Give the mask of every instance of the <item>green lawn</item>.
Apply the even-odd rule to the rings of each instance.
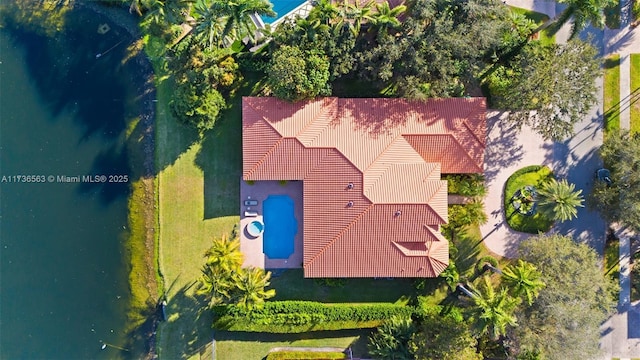
[[[216,339],[217,359],[222,360],[261,360],[266,356],[269,350],[275,347],[333,347],[346,348],[351,347],[353,352],[354,357],[365,357],[366,353],[366,342],[371,330],[345,330],[341,331],[319,332],[300,334],[278,334],[256,333],[230,332],[219,331],[215,334]]]
[[[392,303],[403,301],[416,294],[413,283],[413,279],[401,279],[397,278],[392,280],[367,278],[357,279],[346,279],[334,280],[338,284],[328,285],[317,279],[304,279],[302,269],[291,269],[278,274],[272,278],[271,285],[277,291],[274,300],[303,300],[333,303],[346,302],[356,303],[375,302],[387,302]],[[435,283],[439,283],[439,279],[428,279]]]
[[[620,57],[617,53],[606,58],[604,64],[604,83],[603,87],[604,105],[604,126],[605,136],[607,132],[618,130],[620,127],[620,105],[619,107],[620,99]]]
[[[226,113],[222,123],[200,140],[194,131],[178,123],[171,117],[167,105],[172,92],[171,80],[165,80],[157,86],[158,110],[156,121],[156,162],[158,169],[160,268],[163,275],[168,301],[168,321],[159,327],[158,350],[161,358],[172,359],[189,358],[212,340],[213,333],[210,327],[212,321],[207,312],[200,314],[202,304],[193,297],[193,285],[200,273],[204,253],[208,248],[213,237],[229,234],[239,220],[238,211],[240,164],[240,122],[239,99],[235,100],[235,108]]]
[[[548,167],[544,166],[537,169],[533,168],[529,171],[520,172],[522,169],[515,172],[507,181],[505,185],[504,196],[504,205],[505,215],[509,226],[515,230],[535,234],[548,231],[554,222],[538,212],[531,216],[526,216],[518,213],[511,203],[511,198],[516,191],[528,185],[537,187],[554,176]]]
[[[534,21],[537,25],[541,25],[548,20],[549,20],[549,16],[545,14],[522,8],[514,7],[510,6],[511,11],[516,13],[525,15],[528,18]],[[547,28],[539,33],[539,41],[543,44],[547,45],[555,43],[555,35],[553,34],[550,35]]]
[[[640,54],[636,53],[630,55],[630,71],[631,81],[630,86],[631,96],[630,103],[631,101],[630,114],[630,128],[632,132],[636,133],[640,133]]]

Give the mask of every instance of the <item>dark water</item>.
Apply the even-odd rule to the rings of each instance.
[[[0,359],[111,359],[128,355],[115,347],[126,347],[126,312],[128,300],[127,265],[124,261],[122,243],[126,235],[128,184],[63,183],[57,176],[130,175],[124,143],[130,101],[136,96],[132,92],[132,71],[121,64],[131,37],[114,24],[91,12],[74,10],[66,19],[64,30],[49,37],[9,26],[0,32],[0,181],[0,258]],[[15,182],[15,175],[42,175],[47,179],[44,183]],[[112,29],[102,36],[96,32],[100,23],[108,23]],[[113,49],[97,59],[96,54],[104,52],[115,45]],[[101,351],[103,342],[109,345]]]

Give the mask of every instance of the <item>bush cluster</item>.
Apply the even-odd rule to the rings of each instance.
[[[447,174],[442,177],[442,179],[447,181],[448,193],[472,197],[481,197],[486,194],[485,181],[484,176],[479,174]]]
[[[344,304],[325,304],[317,302],[303,301],[274,301],[265,303],[263,307],[250,310],[231,305],[216,308],[217,318],[214,324],[214,328],[222,328],[237,331],[254,331],[280,333],[295,333],[309,331],[331,330],[357,328],[368,328],[380,325],[384,320],[396,315],[409,317],[415,312],[412,307],[390,304],[368,304],[364,305]]]

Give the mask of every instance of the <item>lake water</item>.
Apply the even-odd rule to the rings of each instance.
[[[128,355],[115,347],[125,347],[126,312],[128,301],[127,265],[124,261],[122,243],[126,234],[128,185],[62,182],[60,176],[127,175],[129,171],[124,143],[127,113],[127,99],[132,98],[131,74],[120,64],[131,36],[106,19],[84,10],[73,14],[64,30],[50,38],[19,30],[0,30],[0,180],[0,265],[0,359],[114,359]],[[15,183],[17,175],[43,175],[45,183]],[[96,31],[101,23],[109,23],[111,30],[102,36]],[[104,52],[115,45],[114,49],[97,59],[96,54]],[[101,350],[102,343],[108,343],[106,349]]]

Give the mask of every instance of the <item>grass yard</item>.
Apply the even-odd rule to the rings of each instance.
[[[217,359],[222,360],[260,360],[266,357],[269,350],[275,347],[333,347],[346,348],[351,347],[353,352],[354,357],[364,357],[367,352],[366,348],[367,338],[372,330],[341,330],[343,331],[320,332],[297,334],[274,334],[260,333],[226,332],[222,331],[216,332],[216,339]]]
[[[158,167],[158,181],[160,240],[160,268],[163,275],[168,301],[167,313],[168,321],[159,326],[158,351],[161,358],[172,359],[188,358],[197,354],[200,349],[212,340],[211,319],[208,314],[200,312],[202,305],[193,295],[193,285],[200,273],[204,253],[209,247],[212,238],[230,233],[234,225],[239,221],[238,208],[240,166],[240,127],[238,105],[234,111],[229,111],[220,125],[201,140],[194,131],[178,123],[170,115],[168,105],[172,89],[170,80],[165,80],[157,86],[158,108],[156,123],[156,163]]]
[[[535,234],[548,231],[554,222],[538,212],[531,216],[526,216],[517,212],[510,200],[516,191],[528,185],[538,187],[543,183],[553,177],[553,174],[549,168],[545,166],[533,166],[521,169],[515,172],[507,181],[505,185],[504,196],[504,209],[507,222],[512,229],[523,232]]]
[[[620,82],[620,57],[617,53],[606,58],[604,64],[603,97],[604,95],[604,128],[605,134],[612,131],[618,130],[620,127]]]
[[[630,54],[630,73],[631,79],[630,85],[631,87],[630,92],[631,96],[630,103],[631,104],[630,111],[630,128],[633,133],[640,133],[640,53]]]
[[[410,297],[416,295],[413,279],[403,279],[397,278],[392,280],[367,278],[359,279],[333,279],[325,281],[321,279],[304,279],[302,269],[292,269],[276,273],[272,278],[271,285],[277,291],[274,300],[303,300],[333,303],[349,302],[354,303],[377,302],[386,302],[393,303],[405,301]],[[428,279],[435,283],[439,283],[439,279]]]
[[[546,22],[550,18],[545,14],[526,9],[517,7],[509,6],[512,12],[524,15],[528,18],[534,21],[537,25],[541,25]],[[550,34],[548,28],[541,31],[538,39],[542,44],[546,45],[555,44],[555,34]]]

